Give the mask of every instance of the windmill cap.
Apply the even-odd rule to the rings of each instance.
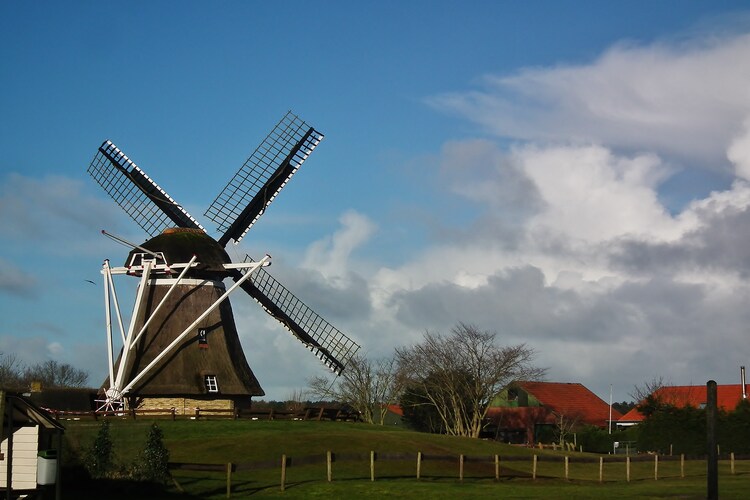
[[[193,255],[197,256],[198,266],[189,273],[193,276],[211,277],[224,276],[228,274],[224,267],[225,263],[232,262],[226,252],[217,241],[201,230],[192,228],[170,228],[165,230],[160,234],[143,243],[141,247],[154,252],[162,252],[166,260],[169,264],[189,262]],[[130,262],[133,254],[141,253],[138,249],[134,249],[130,253],[126,262]]]

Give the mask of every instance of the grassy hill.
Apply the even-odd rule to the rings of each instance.
[[[172,462],[234,464],[269,463],[266,468],[235,473],[232,477],[232,498],[307,498],[317,496],[379,498],[386,496],[401,498],[431,497],[452,498],[457,496],[527,498],[571,497],[582,498],[659,498],[678,495],[682,498],[705,498],[705,462],[690,463],[686,479],[681,479],[674,461],[660,465],[660,481],[653,481],[653,469],[650,463],[633,464],[632,481],[625,483],[623,464],[605,464],[605,483],[598,483],[598,465],[594,463],[571,463],[569,482],[563,479],[562,452],[531,450],[489,441],[418,433],[398,428],[349,423],[296,421],[182,421],[159,421]],[[185,492],[181,493],[172,485],[162,488],[123,481],[86,481],[80,471],[81,458],[94,439],[101,424],[91,421],[66,422],[66,448],[63,455],[64,473],[64,496],[71,498],[106,494],[110,500],[121,498],[226,498],[226,477],[224,473],[175,471],[174,475]],[[124,470],[137,459],[152,421],[113,420],[111,428],[117,460]],[[730,477],[723,463],[722,498],[742,498],[750,483],[750,466],[746,464]],[[322,462],[306,465],[295,463],[295,458],[314,456],[324,457],[328,450],[339,456],[361,454],[361,460],[340,460],[333,463],[333,483],[326,482],[326,464]],[[459,454],[490,457],[501,455],[501,481],[494,481],[494,463],[469,462],[465,466],[465,481],[458,481],[458,459]],[[404,461],[376,460],[376,482],[370,482],[369,451],[410,454]],[[413,458],[418,451],[429,456],[452,456],[452,459],[424,461],[421,481],[415,480],[416,464]],[[287,490],[282,493],[279,487],[281,454],[293,458],[287,473]],[[531,459],[533,453],[540,456],[537,480],[531,481]],[[574,452],[576,458],[597,456]]]

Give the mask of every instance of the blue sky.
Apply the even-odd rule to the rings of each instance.
[[[273,273],[315,309],[360,342],[370,356],[389,355],[395,347],[418,340],[425,330],[446,332],[460,320],[496,332],[503,343],[527,342],[553,381],[580,381],[605,398],[612,383],[616,399],[626,399],[633,386],[658,375],[674,383],[737,382],[740,364],[746,364],[750,258],[750,96],[750,11],[743,2],[321,2],[0,2],[0,230],[0,350],[29,363],[52,358],[88,369],[93,385],[105,376],[102,291],[83,280],[98,280],[102,259],[122,260],[125,250],[99,234],[101,228],[138,242],[145,237],[85,173],[99,143],[109,137],[210,230],[203,211],[279,118],[291,108],[327,137],[234,254],[274,255]],[[251,302],[235,298],[233,304],[247,358],[270,398],[284,399],[325,368]]]

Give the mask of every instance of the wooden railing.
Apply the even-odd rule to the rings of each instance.
[[[370,462],[370,481],[376,481],[376,463],[384,461],[410,462],[415,466],[408,466],[415,479],[423,478],[422,463],[427,461],[438,462],[448,462],[457,465],[455,478],[463,482],[467,464],[481,464],[490,465],[496,481],[500,479],[502,466],[510,462],[531,462],[530,480],[537,480],[538,462],[556,462],[562,464],[562,469],[554,476],[569,480],[569,464],[574,463],[583,463],[598,467],[598,482],[605,481],[603,463],[623,465],[615,480],[631,482],[631,462],[653,462],[653,480],[667,477],[659,472],[659,462],[680,462],[680,477],[685,477],[685,460],[705,460],[705,457],[694,457],[662,455],[606,456],[546,455],[518,455],[510,456],[490,455],[477,456],[467,455],[441,455],[399,452],[395,453],[345,453],[339,454],[328,451],[324,454],[295,457],[283,455],[277,460],[248,463],[235,463],[211,464],[169,462],[170,471],[184,470],[214,472],[226,474],[226,492],[227,498],[231,497],[232,483],[232,475],[237,472],[257,471],[278,468],[280,480],[279,485],[281,491],[286,490],[286,470],[291,467],[308,466],[325,464],[325,479],[329,482],[333,481],[333,463],[338,462]],[[721,459],[729,462],[731,474],[736,474],[735,462],[740,461],[748,462],[750,456],[737,456],[731,453]],[[172,474],[172,480],[179,491],[186,492]],[[430,474],[432,478],[443,478],[448,476]],[[402,478],[409,473],[400,473],[397,477]],[[590,475],[596,478],[596,471]],[[477,479],[475,474],[471,479]],[[321,468],[321,481],[323,477]]]
[[[277,420],[356,421],[360,419],[358,413],[337,408],[324,407],[310,407],[297,411],[244,409],[240,410],[196,407],[187,410],[183,413],[178,412],[175,408],[155,409],[132,409],[120,411],[67,411],[51,409],[47,409],[56,419],[70,420],[112,418],[164,418],[173,420],[182,419],[226,419]]]

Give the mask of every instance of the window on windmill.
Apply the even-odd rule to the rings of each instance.
[[[198,330],[198,342],[199,348],[204,349],[208,349],[207,330],[203,328],[202,328]]]
[[[217,379],[215,375],[206,375],[204,379],[206,388],[209,393],[217,393],[218,391],[218,386]]]

